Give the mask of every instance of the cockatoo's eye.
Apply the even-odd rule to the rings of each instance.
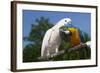
[[[67,20],[64,21],[67,22]]]

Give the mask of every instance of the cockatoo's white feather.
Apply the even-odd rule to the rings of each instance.
[[[65,24],[68,25],[71,21],[71,19],[69,18],[65,18],[61,20],[58,22],[58,23],[48,30],[47,31],[45,34],[44,38],[43,39],[41,51],[41,55],[42,57],[46,57],[58,52],[58,49],[60,45],[61,41],[60,33],[59,32],[59,28],[63,26],[65,26]]]

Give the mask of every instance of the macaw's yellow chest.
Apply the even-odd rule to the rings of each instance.
[[[68,28],[68,29],[71,33],[70,39],[71,47],[73,47],[79,44],[80,44],[80,39],[79,32],[77,28],[71,27],[73,28]]]

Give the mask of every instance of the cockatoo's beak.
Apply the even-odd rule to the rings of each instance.
[[[67,23],[63,25],[67,27],[69,25]]]
[[[73,23],[71,21],[69,22],[63,25],[67,26],[66,27],[71,25]]]
[[[68,24],[72,24],[71,20]]]

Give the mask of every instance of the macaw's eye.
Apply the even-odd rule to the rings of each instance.
[[[64,21],[67,22],[67,20]]]

